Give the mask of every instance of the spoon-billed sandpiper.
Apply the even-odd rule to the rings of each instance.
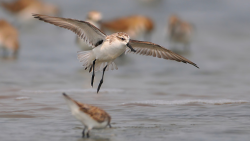
[[[114,61],[116,58],[126,51],[126,53],[133,52],[137,54],[145,55],[150,56],[167,59],[170,60],[174,60],[179,62],[188,63],[193,65],[198,68],[196,64],[181,56],[159,45],[149,42],[139,41],[135,40],[131,40],[128,34],[121,32],[115,33],[108,36],[100,30],[91,24],[87,22],[73,19],[56,17],[49,16],[37,14],[33,14],[34,17],[38,19],[55,25],[64,28],[68,29],[74,32],[81,38],[90,46],[94,49],[88,51],[84,51],[78,52],[78,59],[82,62],[85,69],[89,68],[89,72],[93,71],[92,72],[92,77],[91,84],[93,88],[94,75],[95,77],[95,71],[103,69],[103,72],[101,80],[97,89],[97,93],[98,93],[103,82],[103,78],[105,70],[110,68],[111,70],[118,69],[115,64]]]

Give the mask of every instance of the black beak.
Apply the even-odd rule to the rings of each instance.
[[[132,48],[132,47],[129,43],[125,44],[132,50],[130,51],[136,52],[136,50]]]

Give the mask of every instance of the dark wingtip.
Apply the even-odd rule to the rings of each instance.
[[[67,97],[67,94],[66,93],[62,93],[62,95]]]
[[[32,13],[32,16],[37,19],[44,21],[44,19],[40,16],[44,16],[44,15]]]
[[[38,18],[38,14],[32,13],[32,15],[34,18]]]
[[[39,14],[36,14],[32,13],[32,16],[37,19],[42,20]]]
[[[192,64],[199,69],[200,69],[196,64]]]
[[[182,60],[183,63],[190,64],[194,66],[199,69],[200,69],[196,64],[190,61],[191,62],[183,61]]]

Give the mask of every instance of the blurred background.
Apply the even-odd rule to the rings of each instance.
[[[1,21],[0,25],[0,72],[0,139],[7,140],[81,140],[82,125],[72,117],[61,94],[63,92],[80,101],[100,107],[107,111],[112,117],[111,123],[114,128],[102,130],[91,130],[91,140],[138,140],[193,140],[248,140],[250,136],[249,118],[250,84],[250,39],[250,0],[215,0],[211,1],[199,0],[104,0],[43,0],[42,2],[50,5],[50,11],[46,8],[41,8],[43,4],[21,11],[26,4],[19,3],[8,10],[8,6],[0,5],[0,19],[10,24],[1,30]],[[82,20],[87,20],[88,13],[94,10],[101,13],[102,21],[109,22],[117,19],[135,15],[145,16],[151,20],[153,26],[149,39],[139,35],[132,38],[146,40],[163,46],[180,54],[198,65],[200,70],[191,65],[147,56],[128,54],[117,59],[118,70],[106,72],[104,82],[98,95],[96,89],[102,74],[96,73],[94,87],[90,87],[91,74],[84,70],[81,63],[77,59],[77,51],[82,50],[76,42],[76,35],[72,32],[32,18],[30,13],[41,13]],[[18,33],[18,49],[13,49],[12,45],[4,45],[7,34],[12,37]],[[4,56],[6,49],[9,54],[18,50],[18,55],[9,57]],[[3,0],[0,2],[11,3],[18,0]],[[11,31],[3,32],[11,27],[14,35],[10,35]],[[142,30],[140,25],[131,31]]]

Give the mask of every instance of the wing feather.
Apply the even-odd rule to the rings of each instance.
[[[149,42],[133,40],[130,40],[129,44],[137,51],[134,53],[142,55],[151,56],[155,57],[162,58],[169,60],[174,60],[179,62],[188,63],[195,66],[195,67],[199,68],[196,64],[185,58],[163,47],[159,45]],[[131,53],[131,51],[128,47],[126,50],[126,53]]]
[[[34,17],[38,19],[60,27],[65,28],[72,31],[76,34],[82,39],[90,46],[93,48],[96,47],[104,42],[106,38],[106,34],[104,33],[93,25],[88,22],[73,19],[65,18],[55,17],[44,15],[36,14],[32,14]]]
[[[108,113],[107,113],[103,110],[97,107],[91,105],[79,103],[78,101],[78,105],[81,111],[87,114],[92,118],[100,123],[106,121],[104,120],[109,120],[110,122],[110,117]]]

